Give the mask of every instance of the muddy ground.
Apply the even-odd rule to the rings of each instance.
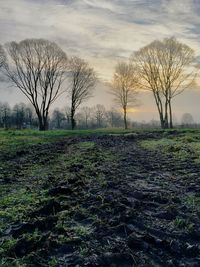
[[[186,266],[195,267],[200,266],[200,214],[199,210],[200,184],[200,165],[195,160],[196,154],[191,151],[188,157],[177,159],[173,153],[165,153],[160,149],[148,149],[141,145],[143,141],[159,140],[163,137],[162,132],[157,133],[148,133],[132,134],[124,136],[98,136],[70,137],[54,143],[33,145],[28,148],[18,150],[15,154],[1,153],[0,157],[1,163],[1,205],[1,266],[50,266],[71,267],[80,266],[95,267],[170,266]]]

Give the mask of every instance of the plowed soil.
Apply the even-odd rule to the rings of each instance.
[[[33,145],[12,155],[2,153],[0,159],[4,164],[1,173],[2,198],[1,207],[1,266],[54,266],[71,267],[80,266],[95,267],[170,266],[182,266],[195,267],[200,266],[200,214],[196,202],[200,195],[200,164],[195,163],[193,155],[184,159],[177,159],[173,156],[158,149],[153,150],[145,149],[140,143],[145,140],[160,140],[162,133],[141,133],[124,136],[92,136],[67,138],[56,143]]]

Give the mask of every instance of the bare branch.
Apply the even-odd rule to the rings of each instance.
[[[56,100],[60,93],[60,88],[65,76],[67,64],[67,55],[60,49],[56,43],[41,39],[26,39],[19,43],[13,42],[6,44],[6,50],[8,57],[6,64],[4,64],[4,71],[7,76],[27,97],[34,107],[39,120],[40,128],[44,130],[47,128],[47,123],[49,108],[54,101]]]
[[[75,121],[74,119],[75,113],[78,107],[86,100],[92,96],[93,89],[97,80],[96,74],[95,73],[93,69],[89,67],[89,64],[83,60],[75,56],[70,59],[69,64],[69,72],[68,74],[69,88],[68,92],[70,96],[71,100],[71,114],[72,130],[75,126]]]
[[[124,62],[119,62],[116,67],[114,75],[110,92],[114,97],[115,102],[123,109],[124,113],[124,120],[125,128],[127,128],[127,118],[126,120],[127,109],[131,107],[136,105],[139,85],[137,72],[136,68],[132,65]]]
[[[132,61],[137,65],[138,72],[141,88],[152,91],[158,110],[161,122],[161,126],[164,128],[168,128],[168,120],[170,117],[170,127],[172,127],[172,110],[171,103],[171,99],[180,94],[187,88],[190,86],[194,79],[195,74],[194,71],[190,71],[189,67],[193,61],[194,57],[194,52],[191,48],[184,44],[179,42],[173,37],[162,40],[164,41],[155,41],[148,45],[142,48],[137,52],[132,55]]]

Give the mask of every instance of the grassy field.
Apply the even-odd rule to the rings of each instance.
[[[200,195],[199,191],[200,131],[187,129],[181,130],[143,130],[102,129],[91,131],[87,130],[77,131],[51,131],[43,132],[27,130],[17,131],[0,131],[0,266],[31,266],[119,266],[163,266],[164,262],[177,261],[176,266],[183,263],[190,267],[192,262],[199,265],[199,237]]]
[[[198,130],[179,130],[174,136],[173,134],[169,135],[170,132],[166,132],[162,134],[164,135],[159,140],[155,140],[147,141],[142,142],[142,146],[147,149],[157,151],[155,150],[160,150],[164,154],[169,155],[173,157],[178,160],[183,160],[189,158],[193,158],[195,162],[200,163],[200,131]]]
[[[108,135],[106,134],[115,135],[124,135],[133,133],[148,132],[150,129],[130,129],[126,130],[117,128],[115,129],[111,129],[107,129],[87,130],[55,130],[47,131],[27,130],[6,130],[0,129],[0,151],[4,153],[5,151],[9,151],[9,152],[22,149],[20,148],[25,148],[35,144],[42,144],[47,143],[54,142],[66,137],[78,136],[97,135]],[[200,134],[200,130],[190,129],[178,129],[177,132],[185,138],[188,138],[188,142],[192,142],[196,137],[196,142]],[[175,130],[165,130],[165,131],[157,129],[153,129],[149,132],[163,132],[163,136],[169,133]]]
[[[24,147],[36,144],[47,143],[57,141],[64,137],[77,136],[91,135],[114,134],[124,134],[132,132],[133,130],[113,129],[109,129],[87,130],[54,130],[48,131],[26,130],[6,130],[0,129],[0,147],[1,151],[8,150],[16,149],[17,150]]]

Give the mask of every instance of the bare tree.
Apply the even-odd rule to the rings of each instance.
[[[192,126],[190,125],[194,124],[194,120],[192,115],[189,113],[184,113],[182,116],[181,122],[183,126]]]
[[[114,95],[115,99],[114,99],[117,104],[123,109],[124,119],[124,126],[126,130],[128,126],[127,123],[127,116],[128,108],[132,107],[137,104],[136,103],[138,91],[137,73],[136,70],[132,64],[130,64],[123,62],[119,62],[115,68],[115,71],[112,83],[111,89],[111,93]]]
[[[6,57],[5,58],[5,53],[3,48],[1,44],[0,47],[0,69],[2,67],[5,61]]]
[[[26,119],[27,127],[31,128],[33,125],[36,120],[37,122],[37,120],[34,108],[31,104],[28,104],[26,107],[25,111],[26,115]]]
[[[2,68],[5,63],[6,59],[5,52],[1,44],[0,45],[0,70],[2,70]],[[3,82],[4,82],[4,78],[1,72],[0,75],[0,81]]]
[[[72,130],[74,129],[76,125],[75,116],[77,110],[80,105],[86,100],[92,96],[92,89],[93,89],[96,82],[96,75],[93,69],[93,68],[90,67],[88,63],[81,59],[77,57],[73,57],[70,59],[69,66],[69,93],[71,100],[71,126]]]
[[[177,41],[173,36],[172,38],[168,38],[161,41],[157,41],[157,40],[142,48],[137,52],[132,55],[132,59],[134,63],[136,63],[139,75],[141,88],[148,90],[150,90],[153,94],[159,114],[162,128],[173,128],[172,107],[172,99],[183,92],[187,88],[190,86],[194,79],[194,72],[188,70],[188,68],[192,62],[194,57],[194,53],[192,49],[186,45]]]
[[[69,128],[70,128],[71,116],[71,107],[70,106],[66,106],[64,110],[64,113],[67,121],[68,127]]]
[[[6,44],[6,51],[8,56],[8,60],[4,66],[5,73],[8,77],[21,91],[29,100],[33,105],[38,118],[40,131],[48,129],[48,119],[49,109],[52,103],[57,99],[61,92],[61,85],[64,79],[64,75],[66,70],[66,64],[67,58],[65,53],[53,42],[41,39],[26,39],[19,43],[13,42]]]
[[[121,113],[116,110],[116,109],[112,107],[111,109],[106,112],[106,116],[108,124],[111,127],[123,127],[124,122],[122,117]]]
[[[15,104],[12,111],[12,118],[13,116],[14,123],[17,128],[17,129],[21,129],[25,126],[24,123],[25,125],[26,113],[26,105],[23,103],[18,103],[20,104]]]
[[[8,103],[1,103],[0,101],[0,127],[5,127],[3,128],[8,129],[10,125],[11,111],[11,109]]]
[[[57,108],[55,110],[54,108],[54,112],[53,110],[51,121],[54,128],[55,127],[57,129],[61,129],[62,127],[62,123],[65,119],[66,121],[65,115],[62,111]]]
[[[93,106],[93,111],[96,122],[97,127],[99,128],[103,127],[105,122],[106,110],[104,106],[105,105],[97,104],[94,108]]]
[[[85,124],[85,128],[88,128],[88,124],[91,114],[92,111],[90,107],[84,106],[86,107],[82,107],[81,110],[82,115],[83,113]]]

